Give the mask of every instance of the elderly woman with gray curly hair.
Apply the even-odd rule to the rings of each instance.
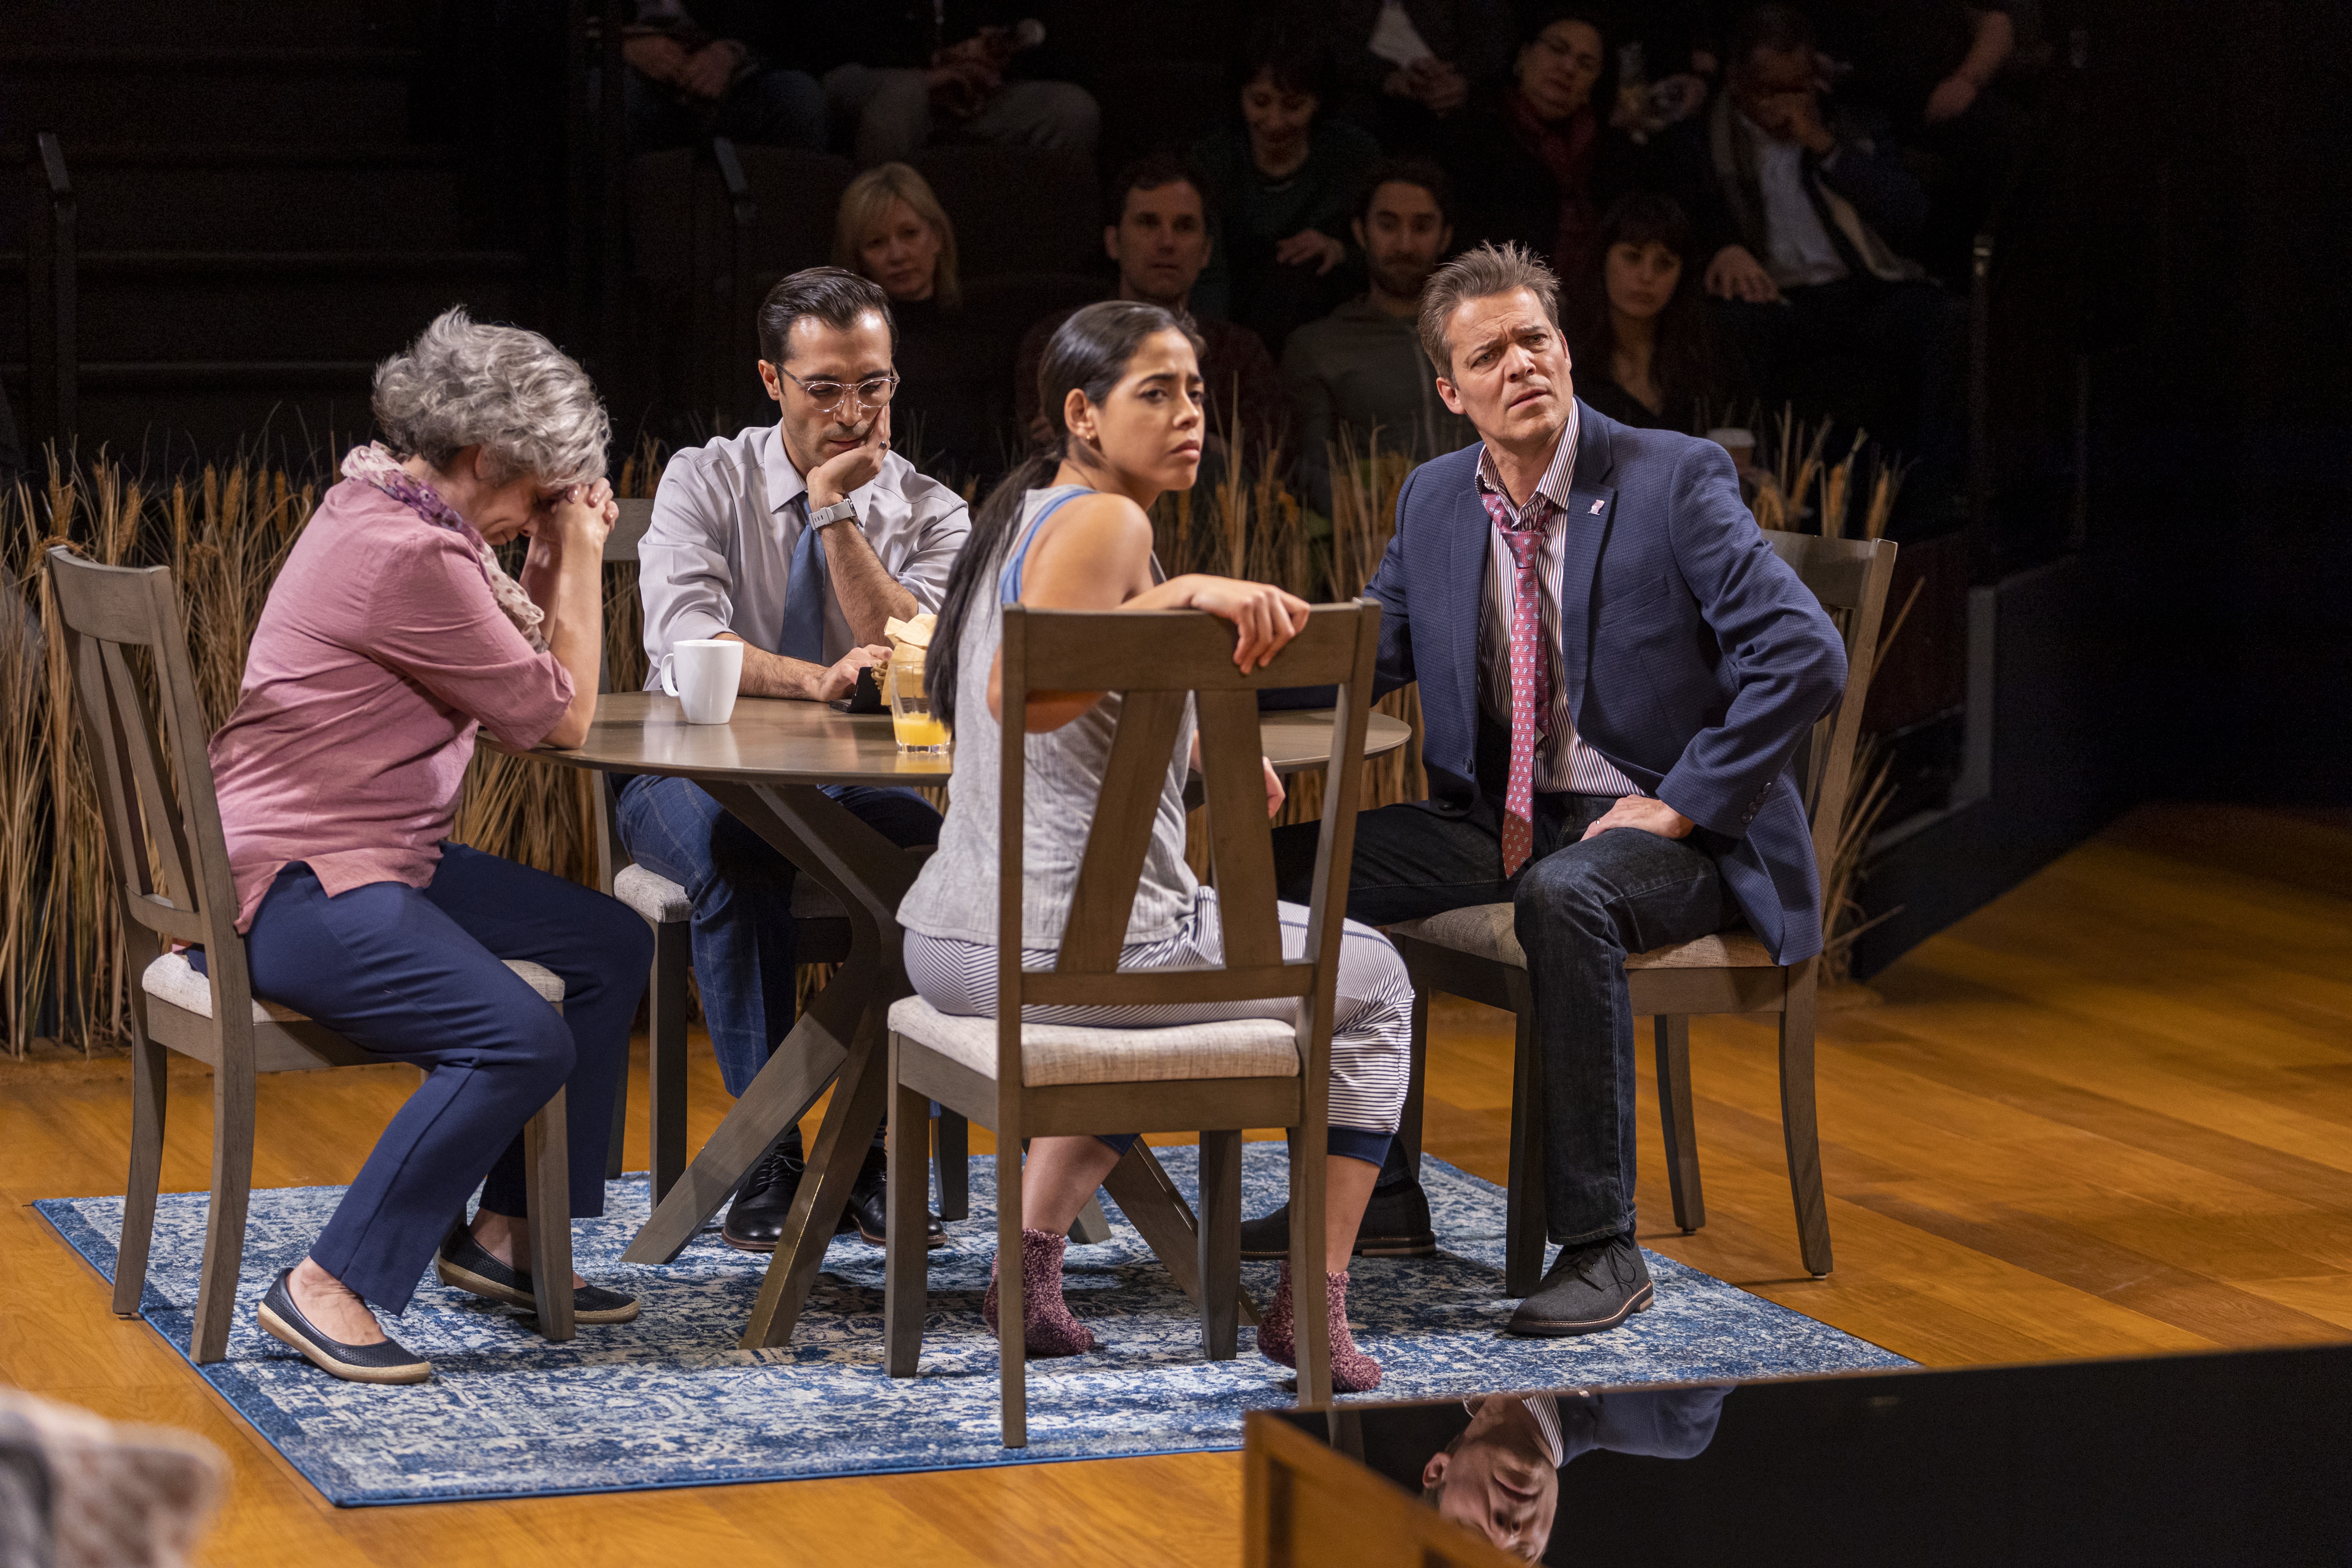
[[[616,513],[604,475],[609,422],[583,370],[535,332],[478,323],[452,309],[375,372],[373,406],[387,443],[354,449],[278,574],[254,634],[236,710],[212,741],[211,760],[257,995],[297,1008],[375,1055],[423,1068],[425,1081],[394,1117],[306,1258],[277,1278],[258,1307],[261,1326],[336,1377],[379,1384],[423,1381],[432,1364],[386,1336],[370,1306],[404,1313],[429,1261],[444,1284],[516,1307],[530,1307],[522,1129],[560,1087],[567,1091],[571,1215],[601,1215],[608,1132],[653,944],[642,919],[597,891],[447,840],[478,731],[511,751],[584,740],[597,701],[603,543]],[[611,1324],[635,1317],[635,1300],[573,1279],[577,1321]],[[560,1014],[504,964],[525,959],[560,974],[566,989]],[[524,534],[530,541],[520,584],[500,569],[493,548]],[[469,1226],[464,1207],[478,1183],[482,1195]]]

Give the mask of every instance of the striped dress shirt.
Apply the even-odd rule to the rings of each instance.
[[[1482,494],[1498,497],[1516,520],[1540,521],[1545,541],[1537,559],[1542,623],[1540,641],[1549,668],[1549,706],[1535,744],[1534,791],[1619,796],[1641,794],[1640,789],[1576,733],[1561,658],[1560,585],[1568,527],[1601,525],[1602,519],[1571,517],[1569,508],[1580,430],[1579,406],[1571,400],[1569,417],[1553,458],[1526,504],[1513,509],[1489,450],[1482,449],[1476,480]],[[1509,644],[1517,564],[1501,526],[1490,525],[1488,566],[1479,623],[1480,703],[1484,717],[1508,733],[1513,709]]]

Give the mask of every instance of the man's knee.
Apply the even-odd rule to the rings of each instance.
[[[1515,923],[1521,933],[1536,931],[1563,934],[1580,934],[1613,940],[1615,923],[1610,910],[1611,889],[1590,857],[1579,853],[1579,846],[1568,847],[1528,866],[1514,892]]]

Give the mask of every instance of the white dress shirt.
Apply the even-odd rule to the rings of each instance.
[[[1515,510],[1521,515],[1540,498],[1549,502],[1542,548],[1537,555],[1542,645],[1549,671],[1549,722],[1536,741],[1532,788],[1538,793],[1570,793],[1618,796],[1642,793],[1632,782],[1576,733],[1562,662],[1559,599],[1567,530],[1573,527],[1602,527],[1606,518],[1572,516],[1569,509],[1580,421],[1579,406],[1571,400],[1570,416],[1554,458],[1531,497]],[[1486,718],[1507,734],[1511,725],[1512,689],[1509,647],[1517,567],[1501,528],[1489,524],[1489,562],[1479,618],[1480,707]],[[1477,474],[1479,489],[1508,499],[1489,451],[1482,447]]]
[[[650,661],[646,689],[659,689],[671,647],[681,639],[709,638],[729,631],[763,651],[779,652],[783,637],[790,563],[805,522],[805,480],[790,459],[776,426],[767,425],[679,451],[671,458],[657,487],[650,526],[639,547],[645,643]],[[890,451],[875,479],[849,493],[859,526],[885,569],[929,612],[939,609],[951,568],[970,530],[969,510],[961,497]],[[836,661],[857,644],[835,595],[827,595],[824,637],[825,662]]]
[[[1808,189],[1803,147],[1795,142],[1776,140],[1751,121],[1745,122],[1756,151],[1759,194],[1764,210],[1768,255],[1761,258],[1776,285],[1804,288],[1846,278],[1849,270],[1828,231]]]

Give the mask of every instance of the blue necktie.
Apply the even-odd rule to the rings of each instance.
[[[806,492],[794,501],[803,526],[789,563],[783,622],[778,654],[817,665],[825,665],[825,613],[830,586],[819,529],[810,525]]]

